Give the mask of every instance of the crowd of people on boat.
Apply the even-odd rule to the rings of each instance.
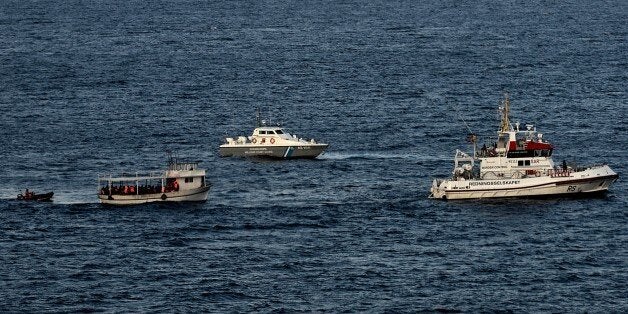
[[[490,147],[487,147],[485,143],[480,150],[481,151],[477,153],[478,156],[476,157],[495,157],[497,156],[496,149],[497,144],[495,143]]]
[[[175,180],[169,180],[165,186],[159,185],[139,185],[137,186],[133,184],[127,185],[111,185],[111,191],[109,191],[109,187],[108,185],[101,188],[100,193],[102,195],[124,195],[147,194],[152,194],[173,192],[179,190],[179,183]]]

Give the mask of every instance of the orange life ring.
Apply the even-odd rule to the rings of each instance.
[[[254,138],[250,141],[254,144],[257,143],[257,139],[255,138]]]
[[[273,138],[271,138],[270,141],[271,144],[274,144],[275,143],[275,139]]]

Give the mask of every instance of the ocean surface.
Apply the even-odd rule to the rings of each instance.
[[[628,312],[628,233],[627,159],[628,1],[350,1],[99,1],[3,0],[0,11],[0,312],[494,312]],[[582,165],[608,163],[621,177],[605,196],[591,199],[514,200],[446,202],[427,199],[432,178],[450,176],[455,149],[471,150],[464,138],[470,130],[484,137],[495,134],[499,124],[497,106],[505,91],[511,94],[512,120],[535,125],[556,147],[554,159]],[[206,204],[164,204],[116,208],[97,204],[97,175],[163,169],[167,151],[201,162],[213,186]],[[299,136],[330,143],[328,152],[316,160],[266,161],[218,157],[218,147],[226,136],[248,135],[254,126],[256,109]],[[22,189],[56,192],[52,203],[24,203],[13,200]]]

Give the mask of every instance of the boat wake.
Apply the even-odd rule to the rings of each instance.
[[[364,159],[368,160],[373,159],[398,159],[402,160],[423,161],[434,161],[451,160],[451,157],[447,156],[429,156],[416,154],[400,153],[370,152],[328,152],[318,157],[318,159],[325,160],[337,160],[360,159]]]

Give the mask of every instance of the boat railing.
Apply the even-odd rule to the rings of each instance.
[[[572,171],[569,169],[552,169],[548,170],[548,175],[551,177],[568,177],[570,176]]]
[[[590,169],[592,169],[602,168],[608,165],[606,164],[602,163],[604,164],[593,164],[589,166],[584,167],[580,167],[578,168],[579,170],[577,171],[582,171]]]
[[[137,195],[163,193],[178,191],[179,188],[173,178],[168,178],[164,172],[152,172],[148,174],[144,174],[136,173],[135,176],[130,175],[126,176],[114,177],[111,175],[105,175],[99,174],[98,179],[98,189],[100,195]],[[103,187],[103,182],[105,183]]]
[[[195,169],[198,169],[198,162],[170,162],[168,166],[168,170],[171,171],[191,171]]]
[[[111,174],[98,174],[98,182],[105,181],[110,181],[114,182],[125,181],[154,180],[166,178],[166,177],[163,171],[155,171],[147,173],[138,173],[140,172],[134,174],[124,173],[115,176]]]

